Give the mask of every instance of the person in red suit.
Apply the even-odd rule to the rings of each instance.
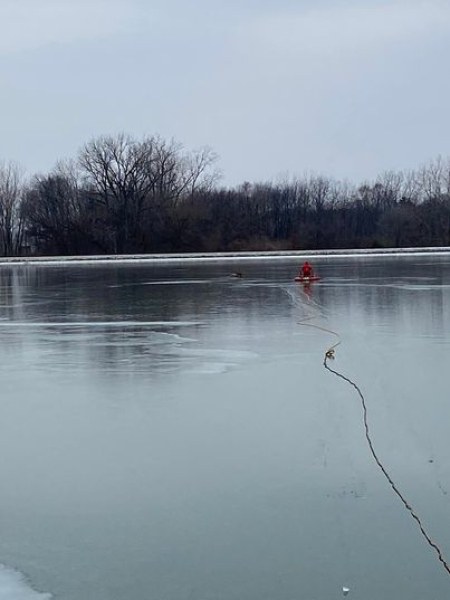
[[[311,265],[310,265],[308,261],[305,261],[305,262],[301,268],[300,272],[300,276],[303,278],[310,278],[314,276],[313,269]]]

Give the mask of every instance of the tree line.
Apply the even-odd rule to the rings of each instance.
[[[167,252],[273,250],[438,246],[450,246],[450,160],[437,159],[414,171],[384,173],[375,180],[357,185],[315,175],[275,182],[245,183],[234,187],[221,187],[216,154],[209,148],[187,152],[177,143],[151,135],[139,140],[124,134],[95,138],[83,146],[75,160],[59,162],[51,172],[25,178],[19,166],[8,161],[0,165],[0,255],[15,256],[24,254],[45,255],[114,254]]]

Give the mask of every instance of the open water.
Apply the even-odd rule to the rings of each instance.
[[[340,339],[332,367],[354,380],[365,394],[375,450],[445,556],[450,560],[450,253],[437,255],[345,256],[313,257],[321,281],[308,287],[293,282],[300,258],[168,261],[103,264],[10,265],[0,267],[0,564],[0,600],[334,600],[342,597],[344,585],[352,599],[439,600],[450,597],[450,578],[372,459],[364,435],[361,403],[353,387],[326,371],[321,363],[326,349]],[[234,270],[244,273],[244,278],[229,277]]]

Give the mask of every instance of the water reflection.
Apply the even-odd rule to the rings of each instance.
[[[13,267],[2,269],[0,284],[0,325],[3,339],[7,340],[9,351],[27,353],[31,368],[65,368],[70,361],[81,369],[130,368],[152,372],[191,369],[194,363],[210,360],[214,373],[218,368],[267,351],[263,340],[270,338],[274,347],[279,349],[287,343],[294,319],[333,316],[339,320],[341,330],[350,331],[374,329],[393,336],[397,333],[446,340],[449,322],[449,265],[445,258],[415,257],[399,258],[385,257],[348,260],[342,259],[317,259],[316,266],[323,278],[320,283],[305,285],[291,282],[296,269],[293,260],[273,263],[252,261],[240,267],[246,277],[238,280],[228,277],[229,265],[213,264],[138,265]]]

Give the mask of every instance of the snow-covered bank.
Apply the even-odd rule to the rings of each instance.
[[[0,566],[0,600],[49,600],[52,598],[51,594],[38,592],[32,589],[28,584],[23,576],[18,572],[1,565]]]
[[[419,255],[430,254],[437,255],[450,253],[450,247],[423,247],[419,248],[393,248],[359,249],[344,249],[289,251],[228,252],[216,252],[149,254],[105,255],[65,256],[30,257],[0,257],[0,265],[56,264],[115,263],[165,262],[223,260],[233,261],[255,259],[276,259],[314,256],[319,257],[377,256]]]

